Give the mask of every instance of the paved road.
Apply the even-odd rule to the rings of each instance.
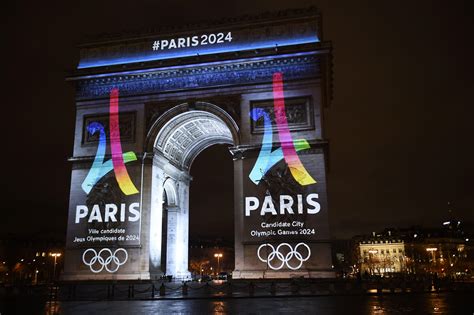
[[[338,296],[262,298],[195,299],[180,300],[182,299],[134,301],[67,302],[60,302],[56,304],[46,305],[45,314],[159,314],[470,314],[474,314],[474,301],[470,293],[419,293],[417,294],[400,294],[377,296],[366,295],[362,296]]]
[[[454,292],[450,293],[423,293],[371,295],[295,297],[212,298],[179,299],[173,298],[150,300],[94,301],[73,301],[51,302],[44,303],[44,300],[33,298],[18,297],[9,299],[0,299],[0,315],[17,314],[118,314],[295,314],[299,315],[308,314],[424,314],[474,314],[474,300],[471,293],[465,292]]]

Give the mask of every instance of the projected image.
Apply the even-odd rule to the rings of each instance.
[[[269,114],[260,108],[254,108],[250,114],[251,118],[256,121],[263,117],[264,121],[264,135],[262,141],[262,146],[257,160],[249,176],[249,177],[255,184],[259,184],[265,174],[275,165],[280,161],[284,159],[288,166],[293,177],[300,185],[304,186],[317,183],[307,171],[298,157],[297,152],[302,150],[309,149],[310,145],[305,139],[293,140],[289,130],[286,114],[283,86],[283,74],[279,72],[273,73],[273,93],[275,118],[281,147],[272,152],[273,135],[272,124]]]
[[[113,89],[110,94],[110,142],[112,159],[104,162],[106,147],[106,135],[103,125],[97,122],[92,122],[87,128],[89,133],[92,135],[99,131],[99,142],[97,152],[91,168],[87,176],[82,184],[82,189],[88,194],[97,182],[113,169],[115,173],[116,180],[120,188],[125,195],[131,195],[139,192],[131,180],[126,168],[124,164],[138,159],[133,151],[122,153],[119,126],[119,89]]]
[[[110,273],[114,273],[118,271],[120,267],[125,264],[128,259],[128,253],[125,249],[121,248],[116,249],[113,251],[108,248],[103,248],[97,251],[91,247],[83,252],[82,259],[83,263],[90,268],[90,271],[94,273],[99,273],[104,270]]]
[[[257,250],[257,255],[260,260],[265,263],[273,270],[279,270],[285,267],[292,270],[297,270],[301,268],[304,262],[310,259],[311,253],[310,247],[304,243],[299,243],[293,248],[291,244],[285,243],[281,243],[277,246],[272,246],[274,245],[266,243],[259,246]],[[266,256],[264,259],[262,256],[262,252],[265,252]],[[301,248],[302,248],[303,255],[299,250]],[[293,261],[297,261],[297,263],[293,265]],[[279,249],[287,249],[282,251]]]
[[[128,171],[125,165],[138,159],[134,151],[123,152],[122,149],[119,120],[119,90],[115,88],[110,91],[109,117],[108,121],[109,137],[107,137],[106,123],[97,121],[89,121],[86,127],[87,132],[98,140],[96,153],[91,166],[80,186],[85,193],[75,203],[69,219],[68,245],[72,248],[82,248],[81,260],[83,264],[87,266],[92,273],[116,273],[122,265],[127,263],[129,254],[127,246],[136,246],[140,244],[140,234],[141,208],[139,200],[139,192],[131,178],[137,178],[136,167],[130,166]],[[107,138],[109,138],[111,158],[106,160],[107,149]]]
[[[256,251],[257,258],[270,270],[276,271],[285,269],[296,270],[310,266],[315,262],[311,260],[312,252],[311,241],[326,237],[326,229],[321,220],[321,201],[324,205],[324,196],[313,184],[317,183],[316,179],[309,173],[302,161],[318,164],[322,162],[321,155],[308,152],[300,158],[298,153],[312,148],[306,139],[293,139],[289,126],[289,119],[286,112],[282,72],[274,72],[272,78],[273,100],[273,106],[251,108],[250,117],[255,123],[259,122],[263,128],[263,135],[259,154],[249,174],[250,181],[258,187],[249,188],[249,195],[245,196],[244,201],[245,232],[247,240],[256,242],[260,244]],[[274,149],[274,142],[279,142],[280,146]],[[273,138],[274,131],[278,135],[278,139]],[[324,187],[324,178],[320,178],[320,181]]]

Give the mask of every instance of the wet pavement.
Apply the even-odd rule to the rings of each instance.
[[[420,293],[381,295],[333,296],[301,297],[234,298],[210,299],[174,299],[119,301],[91,301],[59,302],[47,303],[43,314],[273,314],[392,314],[474,314],[474,301],[470,293],[461,293]]]

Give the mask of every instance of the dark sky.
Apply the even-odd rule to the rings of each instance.
[[[295,7],[319,6],[324,18],[324,38],[334,43],[334,98],[326,119],[327,136],[330,140],[329,202],[332,231],[335,237],[345,237],[390,226],[437,225],[447,216],[447,202],[452,201],[454,214],[473,223],[474,195],[473,105],[474,7],[471,1],[275,1],[118,1],[10,1],[2,10],[2,91],[2,131],[4,146],[2,153],[2,193],[1,232],[22,234],[47,231],[65,232],[71,165],[65,160],[72,155],[74,126],[74,88],[64,80],[78,62],[77,44],[94,35],[213,19]],[[214,194],[226,194],[215,190]]]

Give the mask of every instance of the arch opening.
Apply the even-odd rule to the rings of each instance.
[[[177,278],[187,278],[191,276],[188,265],[189,257],[189,196],[192,179],[190,172],[193,162],[200,153],[207,149],[216,145],[233,146],[236,142],[235,136],[239,131],[231,128],[236,125],[232,118],[201,110],[194,110],[181,113],[168,120],[158,132],[154,144],[154,154],[152,172],[152,181],[150,223],[150,273],[157,275],[167,274]]]
[[[233,161],[227,145],[213,145],[200,153],[193,162],[190,170],[193,180],[190,189],[190,193],[189,250],[189,269],[198,277],[205,277],[222,272],[231,272],[234,268],[234,243],[235,239],[234,220],[234,182]],[[223,254],[218,262],[214,254]]]

